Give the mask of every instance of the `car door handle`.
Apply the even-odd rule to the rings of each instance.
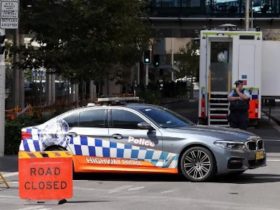
[[[115,139],[118,139],[119,140],[123,138],[124,137],[120,134],[114,134],[111,136]]]
[[[77,137],[79,135],[75,132],[68,132],[67,134],[68,136]]]

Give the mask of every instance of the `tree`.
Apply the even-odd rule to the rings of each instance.
[[[180,52],[174,56],[174,58],[179,69],[179,72],[176,72],[176,77],[179,78],[186,78],[188,82],[186,83],[187,87],[187,94],[189,91],[191,99],[193,96],[193,87],[194,77],[197,81],[199,73],[199,42],[196,40],[192,39],[191,41],[187,43],[185,48],[180,49]]]
[[[147,46],[149,38],[149,30],[146,23],[143,22],[145,1],[133,0],[104,0],[100,1],[94,0],[66,0],[62,1],[56,0],[41,0],[39,1],[33,1],[32,8],[22,8],[22,27],[24,32],[32,35],[32,39],[41,45],[33,55],[39,57],[34,60],[41,60],[44,66],[48,68],[54,69],[65,77],[69,79],[78,81],[82,80],[101,79],[123,74],[123,70],[132,65],[140,59],[143,51]],[[22,53],[28,54],[26,50]],[[29,50],[34,52],[34,49]]]
[[[181,78],[186,76],[187,78],[191,78],[195,77],[198,78],[199,68],[199,43],[195,40],[193,40],[187,43],[185,48],[180,49],[180,52],[174,56],[174,58],[179,69],[180,70],[176,75],[177,78]]]

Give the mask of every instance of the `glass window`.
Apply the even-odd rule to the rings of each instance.
[[[90,110],[84,111],[80,113],[80,120],[79,127],[101,127],[99,128],[105,127],[106,117],[106,113],[105,109],[98,109],[94,110]]]
[[[185,7],[200,7],[201,3],[200,0],[182,0],[182,6]]]
[[[180,7],[181,1],[182,0],[152,0],[151,3],[153,7],[164,7],[162,8],[167,7]]]
[[[143,122],[144,122],[144,120],[135,114],[128,111],[122,110],[112,110],[112,123],[111,127],[114,128],[132,129],[141,129],[138,127],[138,123]]]
[[[139,111],[140,111],[149,118],[159,125],[160,127],[165,128],[170,128],[183,127],[191,125],[193,125],[193,123],[185,118],[167,109],[164,109],[152,107],[153,108],[140,108]]]
[[[65,120],[70,128],[72,127],[76,127],[78,126],[78,122],[79,116],[77,112],[72,114],[71,114],[63,118],[63,120]]]

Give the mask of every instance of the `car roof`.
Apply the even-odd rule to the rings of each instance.
[[[160,106],[150,104],[136,103],[129,103],[131,104],[127,104],[126,107],[134,109],[151,108],[160,108]]]
[[[77,111],[81,111],[94,109],[105,108],[129,108],[137,110],[145,108],[160,108],[160,106],[150,104],[140,103],[127,103],[129,104],[118,105],[101,105],[89,106],[79,107],[68,111],[63,113],[63,114],[70,113]]]

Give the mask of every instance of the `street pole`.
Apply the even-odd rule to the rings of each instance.
[[[173,37],[171,37],[171,80],[174,81],[174,71],[173,67],[174,59],[173,44]]]
[[[2,54],[0,54],[0,157],[4,156],[5,140],[5,133],[4,135],[5,129],[5,68],[4,53]],[[5,31],[4,29],[0,29],[1,35],[5,35]]]
[[[245,15],[245,30],[248,31],[249,29],[249,14],[250,0],[246,0]]]
[[[21,71],[17,65],[14,70],[14,87],[13,91],[14,97],[14,106],[18,106],[22,108],[24,108],[24,73],[22,70]],[[20,38],[19,29],[16,29],[15,32],[14,41],[17,48],[19,48],[21,43]],[[19,63],[20,58],[18,53],[15,53],[14,57],[14,61],[15,63]]]
[[[251,2],[251,28],[253,29],[254,28],[253,21],[253,0]]]
[[[145,85],[147,88],[149,81],[149,64],[145,64]]]
[[[138,62],[137,67],[137,85],[140,85],[140,75],[141,77],[140,73],[140,69],[141,67],[140,66],[140,62]]]

